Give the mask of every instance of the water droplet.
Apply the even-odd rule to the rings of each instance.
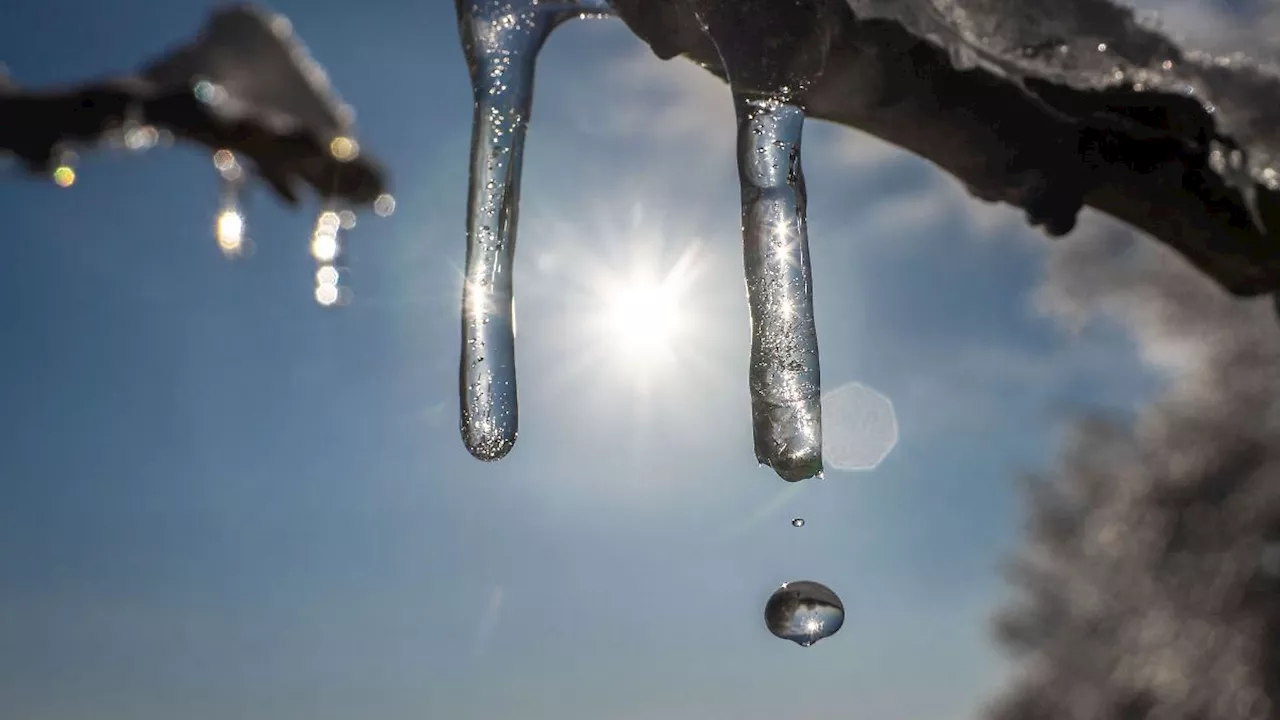
[[[797,517],[792,519],[791,523],[793,527],[799,528],[804,526],[806,521],[803,517]]]
[[[339,273],[333,266],[327,265],[323,265],[316,271],[316,281],[317,285],[337,285],[339,278]]]
[[[384,193],[375,198],[374,209],[375,213],[381,217],[387,217],[394,213],[396,206],[395,198],[390,194]]]
[[[842,626],[844,619],[844,608],[838,596],[828,588],[820,583],[808,581],[799,581],[782,584],[767,601],[764,614],[767,628],[775,636],[808,647],[821,640],[835,634]]]
[[[63,188],[71,187],[76,182],[76,174],[73,168],[66,164],[61,164],[52,172],[52,178],[55,184]]]
[[[359,154],[359,145],[354,139],[344,136],[337,136],[331,142],[329,148],[332,157],[340,162],[348,162],[357,158]]]
[[[330,211],[324,211],[319,217],[312,237],[311,248],[311,253],[316,260],[321,263],[329,263],[337,259],[341,251],[338,233],[340,226],[340,220],[337,214]]]
[[[340,292],[338,287],[333,284],[319,284],[315,290],[315,298],[318,304],[324,307],[330,307],[338,303]]]
[[[212,106],[216,106],[221,104],[226,101],[228,97],[228,93],[221,85],[205,80],[200,80],[194,83],[193,90],[195,97],[202,103]]]

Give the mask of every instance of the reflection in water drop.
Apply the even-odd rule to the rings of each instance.
[[[793,527],[799,528],[805,526],[805,518],[797,517],[792,519],[791,523]]]
[[[844,619],[844,608],[838,596],[823,584],[809,581],[798,581],[784,584],[771,595],[765,607],[765,621],[770,632],[777,637],[795,642],[803,647],[808,647],[821,640],[835,634],[842,626]]]
[[[536,57],[548,35],[559,24],[571,18],[584,16],[584,10],[608,11],[608,4],[602,0],[546,3],[535,0],[460,0],[457,4],[460,35],[472,82],[474,107],[467,221],[467,246],[462,305],[462,341],[459,382],[461,434],[470,453],[481,460],[496,460],[508,454],[517,439],[518,427],[512,279],[523,149],[532,106]]]
[[[824,424],[824,456],[827,463],[840,470],[870,470],[876,468],[896,445],[900,436],[893,403],[885,396],[865,385],[855,382],[843,385],[825,395],[822,400]]]

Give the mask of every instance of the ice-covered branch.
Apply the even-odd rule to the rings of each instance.
[[[372,205],[386,190],[385,172],[376,161],[360,153],[350,126],[350,111],[337,100],[322,72],[293,34],[287,20],[251,6],[233,6],[215,11],[198,39],[165,54],[136,74],[52,90],[29,90],[0,78],[0,151],[15,155],[31,172],[48,173],[61,163],[67,152],[92,147],[112,137],[131,147],[147,147],[162,133],[215,150],[225,150],[251,162],[251,166],[287,203],[297,203],[300,186],[309,185],[320,197],[352,206]]]
[[[0,127],[0,149],[16,155],[34,173],[49,173],[60,163],[61,150],[96,145],[115,132],[127,145],[148,143],[149,129],[136,142],[128,135],[130,122],[214,149],[225,149],[248,159],[280,197],[291,204],[297,203],[300,182],[310,186],[321,196],[360,205],[370,204],[386,190],[383,169],[365,156],[342,161],[331,152],[330,140],[299,124],[274,125],[258,116],[224,117],[198,99],[190,89],[163,91],[144,81],[122,80],[81,86],[62,91],[26,91],[9,89],[0,94],[0,116],[6,119]]]
[[[1083,205],[1093,207],[1134,226],[1177,250],[1233,294],[1250,296],[1280,291],[1280,130],[1280,76],[1241,57],[1219,58],[1187,50],[1110,0],[957,0],[941,5],[923,0],[830,0],[824,10],[834,35],[824,71],[803,96],[808,115],[858,128],[920,155],[964,182],[975,196],[1025,209],[1029,221],[1054,236],[1069,234]],[[688,0],[614,0],[617,13],[663,59],[684,55],[723,77],[719,56],[699,25]]]

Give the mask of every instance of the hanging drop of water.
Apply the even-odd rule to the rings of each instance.
[[[792,519],[791,523],[793,527],[799,528],[804,526],[806,522],[804,518],[800,517],[797,517]]]
[[[52,172],[51,176],[55,184],[62,188],[69,188],[76,182],[77,176],[74,166],[78,158],[74,152],[70,151],[64,151],[59,153],[59,158],[57,164]]]
[[[765,614],[766,626],[772,634],[779,638],[792,641],[804,647],[809,647],[820,640],[834,635],[842,626],[844,619],[844,608],[838,596],[823,584],[809,581],[798,581],[784,584],[775,591],[766,603]]]
[[[463,439],[472,455],[482,460],[499,460],[511,450],[518,435],[518,402],[514,340],[514,296],[512,278],[524,142],[532,108],[536,57],[548,35],[560,23],[583,14],[586,9],[607,10],[609,5],[601,0],[582,2],[539,2],[535,0],[462,0],[457,4],[460,37],[472,80],[474,107],[467,219],[467,243],[462,302],[462,337],[460,367],[460,422]]]

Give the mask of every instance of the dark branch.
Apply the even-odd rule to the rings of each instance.
[[[830,0],[825,30],[834,36],[824,75],[804,96],[810,115],[857,128],[922,156],[965,183],[975,196],[1025,209],[1029,222],[1054,237],[1072,231],[1079,210],[1087,205],[1126,222],[1177,250],[1232,293],[1248,296],[1280,291],[1280,194],[1254,182],[1243,183],[1211,162],[1215,149],[1244,148],[1252,138],[1230,136],[1204,104],[1219,98],[1189,97],[1171,83],[1114,82],[1095,90],[1022,56],[994,57],[989,48],[968,47],[982,62],[958,64],[953,49],[962,42],[956,29],[922,20],[856,16],[853,9],[875,4],[858,0]],[[1129,11],[1102,0],[1064,0],[1043,10],[1062,26],[1082,28],[1087,20],[1130,51],[1116,62],[1171,64],[1165,79],[1193,78],[1207,94],[1225,88],[1261,107],[1280,98],[1280,81],[1250,68],[1197,65],[1162,35],[1138,26]],[[684,0],[614,0],[619,15],[662,59],[684,55],[723,78],[719,57]],[[1262,128],[1274,146],[1274,129],[1259,121],[1251,129]],[[1257,218],[1250,211],[1246,193],[1256,193]],[[1045,41],[1057,51],[1069,49],[1068,41]],[[1009,15],[1032,15],[1010,2]],[[925,3],[900,2],[904,13]],[[1000,4],[968,2],[970,9]],[[743,9],[760,0],[741,0]]]
[[[28,91],[7,83],[0,85],[0,150],[16,155],[32,173],[48,173],[58,162],[63,149],[97,145],[132,121],[169,131],[175,137],[213,150],[227,149],[246,159],[284,201],[296,204],[300,185],[310,186],[319,196],[359,206],[371,204],[387,190],[384,169],[367,155],[341,159],[331,152],[331,142],[345,131],[335,112],[327,112],[334,100],[306,80],[305,73],[296,66],[298,54],[289,44],[297,42],[270,28],[271,18],[254,8],[223,9],[215,14],[200,39],[161,58],[142,75],[89,83],[59,91]],[[227,91],[227,98],[203,100],[193,91],[199,81],[222,82],[220,75],[230,75],[240,84]],[[285,87],[243,88],[249,97],[236,96],[255,65],[275,63],[277,72],[261,73]],[[291,106],[273,107],[257,98],[278,94],[291,100]]]

